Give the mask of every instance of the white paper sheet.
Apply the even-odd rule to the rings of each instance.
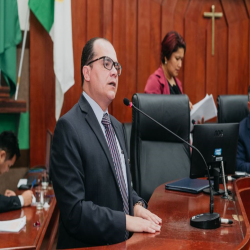
[[[190,126],[191,132],[193,129],[193,125],[192,120],[194,120],[196,122],[204,117],[204,121],[206,121],[217,116],[217,109],[212,94],[210,95],[207,94],[204,99],[194,105],[193,104],[193,108],[190,113]]]
[[[0,231],[5,232],[19,232],[26,224],[26,216],[23,217],[18,219],[5,221],[0,221]]]
[[[27,185],[27,179],[19,179],[19,181],[17,185],[17,189],[18,188],[22,185]]]

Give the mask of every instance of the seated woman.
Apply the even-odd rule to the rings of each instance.
[[[161,44],[161,64],[159,68],[150,76],[148,80],[144,92],[150,94],[183,94],[182,85],[180,81],[177,77],[182,66],[182,63],[184,56],[186,48],[186,44],[184,40],[181,35],[174,31],[171,31],[165,36]],[[189,101],[190,109],[192,109],[192,103]]]

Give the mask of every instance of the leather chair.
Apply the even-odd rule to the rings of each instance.
[[[238,123],[243,119],[249,114],[249,110],[247,104],[248,100],[248,96],[246,95],[221,95],[217,97],[218,115],[218,123]]]
[[[188,146],[170,133],[148,118],[133,109],[132,114],[131,149],[131,171],[134,188],[141,197],[147,201],[149,200],[155,188],[164,183],[189,176],[190,170],[190,151]],[[189,100],[186,95],[170,95],[134,94],[132,101],[135,106],[175,133],[188,142],[190,133],[190,119]]]
[[[127,147],[129,160],[130,158],[130,143],[131,135],[132,123],[123,123],[123,128],[125,132],[126,136],[126,143],[127,145],[126,144]]]

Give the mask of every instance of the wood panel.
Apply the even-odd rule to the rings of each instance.
[[[148,78],[150,74],[151,74],[159,67],[160,63],[160,54],[161,32],[161,1],[138,0],[138,37],[137,46],[138,50],[137,51],[138,55],[137,76],[137,92],[143,93]]]
[[[154,71],[150,72],[150,65],[149,61],[150,55],[150,5],[151,1],[149,0],[138,0],[138,29],[137,34],[138,32],[137,51],[138,62],[137,69],[137,89],[136,87],[137,92],[144,92],[144,88],[149,75]],[[144,73],[147,72],[146,74]]]
[[[102,0],[87,0],[87,7],[86,11],[87,15],[87,21],[86,19],[87,25],[87,40],[88,40],[94,37],[102,37],[103,33],[102,24],[103,15],[102,11],[103,9]]]
[[[31,12],[30,19],[30,163],[31,167],[45,163],[45,151],[46,129],[49,128],[53,128],[55,124],[55,119],[49,117],[55,117],[54,109],[55,110],[54,100],[55,92],[55,81],[53,69],[53,45],[49,35],[35,17]]]
[[[215,101],[219,94],[246,94],[250,79],[249,73],[250,67],[249,60],[250,56],[249,27],[250,0],[105,0],[73,0],[72,5],[72,18],[75,85],[66,92],[61,115],[65,114],[79,99],[82,91],[81,86],[81,77],[80,62],[82,49],[87,40],[96,36],[107,38],[112,42],[117,53],[118,60],[123,68],[119,83],[117,95],[109,110],[120,122],[131,122],[131,110],[122,104],[124,96],[130,99],[135,92],[143,93],[148,77],[160,66],[160,59],[161,41],[167,32],[171,30],[176,30],[184,37],[187,47],[182,69],[178,77],[182,81],[184,91],[194,104],[203,98],[206,93],[213,93]],[[30,26],[30,150],[31,166],[45,163],[45,141],[47,128],[53,131],[56,123],[55,118],[55,78],[53,70],[53,44],[48,34],[31,13]],[[210,12],[213,3],[217,12],[223,12],[223,17],[215,20],[215,56],[211,56],[211,19],[202,17],[204,12]]]
[[[196,1],[190,1],[185,17],[185,38],[187,48],[185,58],[184,76],[185,82],[185,93],[188,95],[191,102],[194,103],[201,99],[205,97],[205,88],[206,84],[205,79],[205,73],[206,44],[206,36],[205,32],[207,24],[207,20],[203,19],[202,14],[202,10],[204,2],[195,0]]]
[[[151,1],[150,8],[150,55],[149,59],[150,65],[150,73],[153,72],[159,67],[160,63],[161,39],[161,28],[160,30],[161,24],[161,17],[162,19],[161,12],[162,14],[161,0],[154,0],[156,1]],[[143,91],[146,84],[146,82],[145,82],[143,87]]]
[[[229,48],[228,55],[228,89],[227,93],[230,94],[238,93],[241,94],[246,94],[248,86],[248,65],[249,59],[248,54],[249,40],[249,36],[248,32],[249,28],[249,21],[246,10],[244,2],[242,0],[236,1],[226,1],[222,0],[222,4],[224,9],[225,15],[227,19],[229,36],[228,37],[228,44]]]
[[[118,60],[122,66],[122,73],[119,78],[118,89],[112,108],[113,113],[118,120],[122,120],[126,121],[128,116],[131,116],[131,110],[123,105],[123,101],[124,97],[130,98],[131,92],[132,90],[134,93],[133,84],[135,85],[134,71],[132,71],[136,65],[135,43],[136,39],[136,6],[136,1],[128,1],[118,0],[113,2],[114,3],[113,10],[113,43],[117,53]],[[130,51],[130,53],[127,52]]]
[[[162,7],[162,21],[161,42],[169,31],[176,30],[183,38],[185,37],[184,30],[184,21],[183,21],[185,17],[186,11],[190,1],[188,0],[185,1],[181,0],[163,0]],[[179,73],[178,77],[182,83],[184,94],[185,92],[185,84],[184,73],[185,63],[186,59],[184,59],[182,68],[181,69]],[[188,49],[187,47],[186,50]]]
[[[206,74],[206,82],[205,93],[212,94],[214,98],[215,102],[219,94],[226,94],[227,78],[227,26],[225,18],[225,15],[222,16],[224,17],[215,19],[215,26],[214,57],[212,54],[212,22],[211,18],[204,18],[204,22],[206,23],[206,70],[205,68]],[[204,12],[211,12],[211,7],[214,3],[216,13],[223,13],[223,10],[220,1],[216,2],[212,0],[210,1],[206,1],[206,4],[203,5],[202,16]]]

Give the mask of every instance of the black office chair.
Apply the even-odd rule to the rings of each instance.
[[[126,143],[127,145],[126,144],[127,147],[129,160],[130,158],[130,143],[131,135],[132,123],[123,123],[123,128],[126,135]]]
[[[249,110],[247,104],[248,100],[248,96],[246,95],[221,95],[217,97],[218,115],[218,123],[238,123],[245,118],[249,114]]]
[[[190,168],[190,151],[188,146],[177,138],[143,115],[133,109],[132,118],[131,145],[131,171],[134,188],[141,197],[147,201],[149,200],[155,188],[164,183],[167,182],[189,176]],[[132,99],[134,105],[188,142],[189,142],[190,127],[190,117],[189,100],[186,95],[169,95],[135,94]]]

